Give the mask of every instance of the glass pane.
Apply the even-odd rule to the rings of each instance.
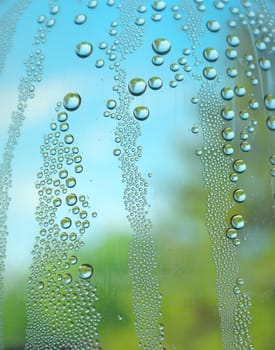
[[[275,47],[274,4],[272,0],[216,1],[182,0],[177,2],[128,0],[59,1],[3,0],[0,5],[1,27],[0,54],[1,93],[0,144],[1,150],[0,173],[0,249],[0,319],[0,349],[73,349],[168,350],[177,349],[272,350],[274,346],[274,232],[275,124],[274,57]]]

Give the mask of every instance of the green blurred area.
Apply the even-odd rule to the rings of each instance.
[[[167,235],[160,240],[158,258],[160,262],[159,271],[163,318],[162,322],[165,326],[165,345],[167,349],[183,349],[187,348],[192,350],[221,349],[221,337],[215,287],[215,273],[211,258],[208,236],[201,236],[198,242],[189,244],[174,241]],[[99,301],[96,305],[97,310],[103,315],[99,331],[103,349],[112,349],[131,350],[137,349],[137,341],[134,329],[134,318],[132,307],[131,290],[128,273],[128,259],[127,255],[129,236],[118,233],[105,241],[95,250],[84,250],[79,256],[80,260],[94,262],[95,273],[93,277],[94,283],[98,289]],[[256,348],[264,350],[274,350],[274,314],[275,300],[274,296],[275,284],[273,276],[274,256],[271,249],[264,249],[257,252],[257,258],[248,258],[241,268],[245,271],[252,271],[254,275],[247,279],[248,289],[252,298],[252,322],[251,331]],[[4,320],[5,349],[22,349],[25,341],[26,319],[25,301],[26,303],[25,284],[23,280],[15,284],[8,290],[5,297]],[[273,246],[275,242],[274,236],[269,235],[269,247]]]

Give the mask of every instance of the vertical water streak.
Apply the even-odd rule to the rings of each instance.
[[[206,216],[206,223],[212,244],[212,254],[217,276],[218,309],[220,314],[223,345],[224,350],[252,349],[248,328],[250,323],[250,317],[249,312],[250,300],[248,296],[244,291],[237,287],[239,275],[239,269],[236,258],[236,246],[225,234],[230,225],[227,222],[228,212],[234,204],[230,195],[233,191],[234,187],[233,183],[229,181],[229,175],[232,171],[232,159],[223,154],[222,150],[224,143],[220,135],[224,123],[221,117],[221,112],[223,105],[221,99],[217,94],[217,88],[214,83],[202,83],[199,95],[200,105],[200,121],[203,133],[203,153],[201,157],[204,168],[203,173],[206,188],[208,191],[208,202]]]
[[[32,0],[17,0],[15,4],[14,4],[1,16],[0,21],[0,34],[1,32],[0,39],[0,75],[5,65],[6,58],[12,46],[13,41],[13,37],[15,33],[16,29],[16,25],[20,17],[29,5],[31,4]]]
[[[2,159],[0,166],[0,195],[1,199],[0,212],[0,229],[1,233],[0,242],[0,289],[1,293],[0,306],[0,315],[1,319],[0,332],[0,348],[3,348],[2,322],[3,318],[2,314],[3,304],[3,289],[4,285],[3,276],[5,265],[6,245],[8,233],[7,220],[7,215],[10,202],[9,191],[12,185],[12,160],[14,157],[15,148],[18,142],[25,115],[28,100],[34,97],[33,91],[37,83],[42,80],[43,70],[43,62],[44,56],[41,50],[37,49],[28,57],[25,63],[26,67],[26,74],[19,84],[18,89],[19,91],[16,110],[11,113],[11,121],[8,130],[8,138],[4,148]],[[12,45],[12,36],[16,27],[16,23],[23,12],[32,1],[20,1],[16,2],[15,7],[12,7],[5,16],[3,22],[1,22],[1,40],[4,40],[5,45],[1,42],[2,49],[0,59],[0,73],[4,67],[5,59]],[[33,63],[35,63],[35,69],[30,69]]]
[[[124,200],[125,208],[128,214],[127,217],[133,231],[133,237],[130,243],[129,252],[129,266],[132,288],[132,294],[135,319],[135,324],[138,340],[138,346],[142,349],[161,349],[164,336],[164,329],[162,324],[160,324],[160,313],[161,299],[157,274],[156,251],[152,234],[152,224],[148,214],[147,189],[148,184],[139,170],[137,163],[142,156],[142,147],[137,144],[138,138],[141,134],[141,127],[140,122],[133,118],[130,108],[130,101],[134,98],[130,96],[128,89],[127,75],[121,67],[116,68],[116,74],[118,78],[116,90],[119,96],[120,104],[117,109],[117,114],[119,121],[115,131],[115,136],[120,139],[121,153],[118,157],[122,174],[122,180],[125,185],[124,194]],[[143,28],[136,26],[135,23],[136,18],[135,11],[142,2],[140,1],[122,1],[120,5],[120,23],[122,27],[119,37],[120,43],[119,48],[122,58],[121,65],[128,54],[133,52],[142,44]]]
[[[95,310],[95,303],[98,299],[96,287],[91,282],[93,274],[96,272],[91,264],[79,260],[78,252],[84,245],[83,237],[90,229],[89,209],[90,205],[86,196],[77,190],[78,178],[83,171],[82,158],[74,137],[70,132],[70,114],[79,108],[81,99],[77,93],[69,93],[65,98],[63,103],[65,107],[68,100],[69,114],[62,108],[57,115],[57,121],[51,123],[51,130],[44,138],[44,142],[40,149],[43,160],[43,165],[37,175],[38,179],[36,185],[39,197],[39,204],[36,210],[36,219],[40,229],[32,252],[33,258],[28,290],[27,311],[28,320],[26,350],[60,349],[90,349],[101,350],[98,335],[98,324],[102,316]]]

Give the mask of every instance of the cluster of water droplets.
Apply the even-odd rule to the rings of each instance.
[[[77,256],[79,249],[85,244],[82,237],[89,230],[91,217],[97,215],[90,211],[90,205],[86,196],[77,192],[77,177],[83,171],[82,158],[73,136],[70,132],[70,126],[69,119],[72,113],[80,107],[81,99],[79,94],[72,92],[64,97],[62,110],[59,102],[57,107],[58,111],[56,121],[50,124],[51,131],[44,137],[44,142],[40,149],[43,160],[43,165],[37,175],[36,186],[39,198],[39,204],[36,209],[36,219],[40,227],[32,253],[33,259],[29,281],[27,311],[28,316],[27,339],[26,349],[44,349],[46,343],[49,349],[58,348],[66,348],[101,349],[98,338],[98,324],[101,318],[94,305],[97,300],[96,289],[91,282],[94,271],[92,264],[80,262]]]
[[[1,199],[0,214],[1,237],[0,242],[1,253],[0,258],[1,273],[0,280],[0,290],[3,291],[3,279],[2,274],[5,268],[4,262],[6,249],[6,242],[8,234],[7,219],[7,213],[10,201],[9,193],[12,183],[12,161],[17,143],[21,133],[21,129],[25,117],[24,113],[27,107],[28,100],[34,98],[35,85],[42,80],[43,70],[43,62],[44,56],[40,48],[31,53],[25,62],[26,69],[25,76],[21,78],[18,87],[18,100],[17,105],[11,115],[11,121],[8,130],[8,138],[3,150],[2,160],[0,164],[0,195]],[[1,18],[1,36],[0,49],[1,53],[0,62],[0,73],[4,67],[6,57],[10,50],[12,43],[12,39],[15,32],[17,22],[24,11],[32,1],[29,0],[18,0],[3,16],[3,21]],[[2,316],[2,301],[0,304],[0,312]],[[2,330],[0,334],[2,339]]]

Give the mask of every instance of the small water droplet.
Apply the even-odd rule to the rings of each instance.
[[[75,24],[80,25],[86,22],[87,18],[87,16],[86,15],[81,13],[82,14],[77,14],[79,15],[75,16],[74,21]]]
[[[152,62],[155,66],[159,66],[163,64],[164,62],[164,58],[161,56],[157,55],[152,57]]]
[[[226,234],[227,238],[232,239],[236,239],[237,237],[237,231],[233,228],[228,228],[226,232]]]

